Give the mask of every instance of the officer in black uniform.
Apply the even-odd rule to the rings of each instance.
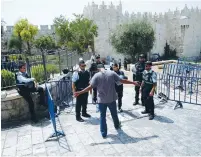
[[[80,91],[88,87],[90,79],[90,74],[89,72],[85,70],[86,65],[84,61],[82,60],[80,61],[79,62],[79,70],[73,73],[72,80],[72,86],[73,92]],[[92,117],[88,114],[87,113],[88,96],[88,92],[81,95],[79,95],[76,99],[76,109],[75,107],[76,113],[76,120],[80,122],[84,122],[80,115],[81,109],[82,106],[82,116],[87,118]]]
[[[139,55],[139,60],[134,66],[132,70],[133,74],[133,81],[138,81],[140,84],[142,81],[142,74],[145,69],[145,56],[146,55],[143,54]],[[132,104],[135,105],[139,104],[139,91],[140,87],[139,86],[135,86],[135,102]],[[142,105],[144,106],[142,97],[141,96]]]
[[[46,106],[47,107],[45,100],[45,93],[42,87],[37,86],[35,82],[33,81],[35,80],[34,78],[30,78],[26,72],[26,64],[24,62],[20,62],[19,65],[19,72],[17,72],[15,76],[16,78],[16,84],[18,88],[18,93],[28,102],[30,114],[31,114],[31,120],[34,122],[38,122],[35,112],[34,105],[34,103],[32,99],[31,94],[33,92],[38,92],[40,96],[40,102],[39,100],[40,105]]]
[[[145,64],[145,69],[143,73],[143,80],[141,86],[142,98],[145,106],[145,110],[142,112],[140,113],[145,114],[147,114],[148,112],[149,116],[149,120],[152,120],[154,117],[154,103],[153,96],[155,92],[155,90],[157,83],[157,74],[151,69],[152,65],[152,62],[148,61]]]
[[[115,88],[118,96],[118,108],[119,112],[123,112],[123,111],[121,107],[122,107],[122,103],[123,91],[123,84],[119,82],[115,84]],[[127,79],[127,77],[125,76],[123,71],[120,71],[117,63],[114,63],[113,68],[114,71],[123,79]]]
[[[93,89],[93,103],[96,103],[97,102],[97,89],[96,88]],[[103,65],[104,68],[104,64],[101,62],[101,60],[100,60],[100,55],[98,55],[96,56],[96,62],[95,62],[98,67],[99,65],[102,66]],[[91,72],[91,78],[94,76],[95,72]],[[101,65],[100,64],[101,64]]]

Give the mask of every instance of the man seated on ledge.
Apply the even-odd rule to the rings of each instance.
[[[34,82],[35,78],[30,78],[26,72],[26,63],[22,62],[20,63],[19,64],[19,72],[16,73],[16,84],[18,88],[18,93],[27,101],[29,105],[29,109],[31,116],[31,120],[36,123],[37,122],[38,122],[35,112],[33,98],[32,100],[31,93],[36,92],[38,92],[40,96],[40,105],[44,105],[45,107],[45,93],[42,87],[40,87]]]

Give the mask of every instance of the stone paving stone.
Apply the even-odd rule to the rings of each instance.
[[[17,150],[17,156],[32,156],[32,147],[27,149],[21,150]]]
[[[27,149],[32,147],[32,142],[31,135],[25,135],[27,136],[22,136],[18,137],[17,150],[22,150]]]
[[[1,140],[5,140],[7,135],[7,131],[1,131]]]
[[[32,135],[31,133],[32,137],[32,142],[33,146],[34,144],[43,143],[44,142],[43,137],[43,135],[41,131],[32,131]]]
[[[104,151],[103,151],[106,156],[109,156],[114,154],[118,154],[116,150],[112,147],[108,148],[105,148]]]
[[[16,156],[16,149],[17,151],[16,146],[10,146],[12,147],[4,148],[3,151],[2,155],[5,156],[9,156],[13,157]]]
[[[43,154],[47,154],[46,153],[45,145],[42,143],[43,144],[39,144],[33,145],[33,155]]]
[[[4,148],[13,147],[11,146],[16,146],[17,142],[17,133],[18,135],[17,131],[8,131],[5,141],[4,146]]]

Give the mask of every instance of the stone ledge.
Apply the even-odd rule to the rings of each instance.
[[[29,119],[30,113],[29,115],[29,110],[28,103],[24,100],[22,96],[20,96],[16,89],[11,90],[13,91],[7,91],[7,96],[3,99],[1,99],[1,122],[4,124],[8,123],[6,122],[16,121],[20,121],[24,120]],[[72,75],[72,73],[68,73],[68,74],[63,75],[56,78],[47,83],[47,88],[51,90],[51,93],[53,98],[56,96],[57,92],[54,87],[56,87],[56,83],[53,81],[59,81],[63,79]],[[45,116],[47,112],[41,111],[41,106],[40,108],[39,103],[38,94],[32,94],[32,97],[35,105],[35,109],[37,114],[40,114],[44,117]],[[43,87],[45,90],[45,84],[39,86]]]

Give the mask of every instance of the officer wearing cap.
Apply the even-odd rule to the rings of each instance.
[[[140,54],[139,56],[139,60],[134,66],[132,70],[133,74],[133,81],[138,81],[140,84],[142,81],[142,74],[145,69],[145,56],[144,54]],[[135,105],[139,104],[139,91],[140,87],[136,86],[135,87],[135,102],[132,104]],[[143,100],[141,96],[142,106],[143,104]]]
[[[122,108],[122,104],[123,90],[123,84],[121,82],[117,82],[116,84],[115,82],[115,87],[118,97],[118,108],[119,112],[123,112]],[[119,76],[119,77],[123,79],[127,79],[127,77],[125,76],[123,71],[121,71],[117,63],[114,63],[113,68],[114,72],[116,72]]]
[[[74,72],[72,78],[72,85],[73,93],[80,91],[86,88],[89,84],[90,78],[90,74],[89,72],[85,70],[86,65],[84,61],[85,60],[81,60],[80,62],[79,60],[79,70]],[[81,109],[82,106],[82,116],[87,118],[92,117],[88,114],[87,113],[88,96],[88,92],[84,94],[77,97],[76,100],[76,109],[75,107],[76,113],[76,120],[80,122],[84,122],[80,115]]]
[[[143,102],[145,106],[145,110],[142,112],[140,113],[145,114],[147,114],[148,112],[149,116],[149,120],[152,120],[154,117],[154,102],[153,97],[157,83],[157,74],[151,69],[152,67],[152,63],[151,61],[147,61],[145,64],[145,70],[143,72],[143,80],[141,85],[141,89]]]
[[[96,58],[96,62],[95,62],[98,67],[102,67],[102,65],[104,69],[105,68],[103,63],[102,63],[100,59],[100,55],[97,55]],[[93,102],[96,103],[97,101],[97,89],[95,88],[93,88]],[[94,76],[95,72],[91,72],[91,78]]]

